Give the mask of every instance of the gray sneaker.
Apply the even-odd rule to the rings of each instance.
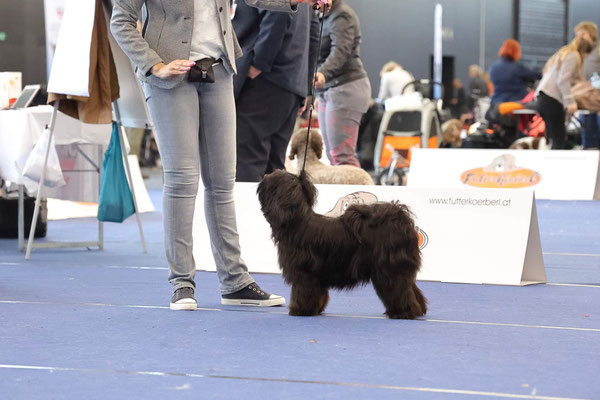
[[[184,287],[176,290],[174,293],[170,303],[170,310],[197,310],[197,303],[194,297],[194,289],[189,287]]]
[[[226,305],[260,306],[266,307],[275,306],[279,306],[285,304],[285,298],[281,296],[270,294],[261,289],[256,283],[252,283],[242,289],[234,293],[222,295],[221,304]]]

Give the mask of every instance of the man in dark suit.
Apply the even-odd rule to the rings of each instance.
[[[310,91],[317,52],[319,27],[317,18],[311,8],[305,4],[299,4],[297,13],[284,13],[262,10],[248,6],[245,2],[237,0],[234,6],[233,26],[245,56],[237,60],[238,73],[234,79],[234,87],[237,109],[237,171],[236,180],[243,182],[259,182],[265,174],[277,169],[283,169],[286,149],[293,130],[298,113]]]

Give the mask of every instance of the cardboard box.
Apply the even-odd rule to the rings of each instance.
[[[7,108],[14,103],[21,93],[22,89],[22,72],[0,72],[0,108]]]

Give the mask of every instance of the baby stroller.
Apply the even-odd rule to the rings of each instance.
[[[407,84],[402,91],[403,95],[389,99],[385,102],[385,109],[379,129],[374,152],[374,163],[376,175],[376,184],[385,185],[403,185],[405,174],[410,165],[411,149],[415,147],[422,148],[437,147],[441,137],[441,125],[439,112],[440,100],[434,99],[433,89],[436,84],[442,87],[441,83],[428,80],[416,80]],[[414,87],[416,92],[405,94],[408,87]]]

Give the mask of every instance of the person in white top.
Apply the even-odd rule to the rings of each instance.
[[[392,97],[401,96],[401,95],[414,92],[414,86],[407,87],[405,92],[403,94],[402,92],[406,85],[414,80],[414,76],[397,63],[392,61],[390,61],[384,65],[380,73],[381,79],[378,99],[382,101]]]

